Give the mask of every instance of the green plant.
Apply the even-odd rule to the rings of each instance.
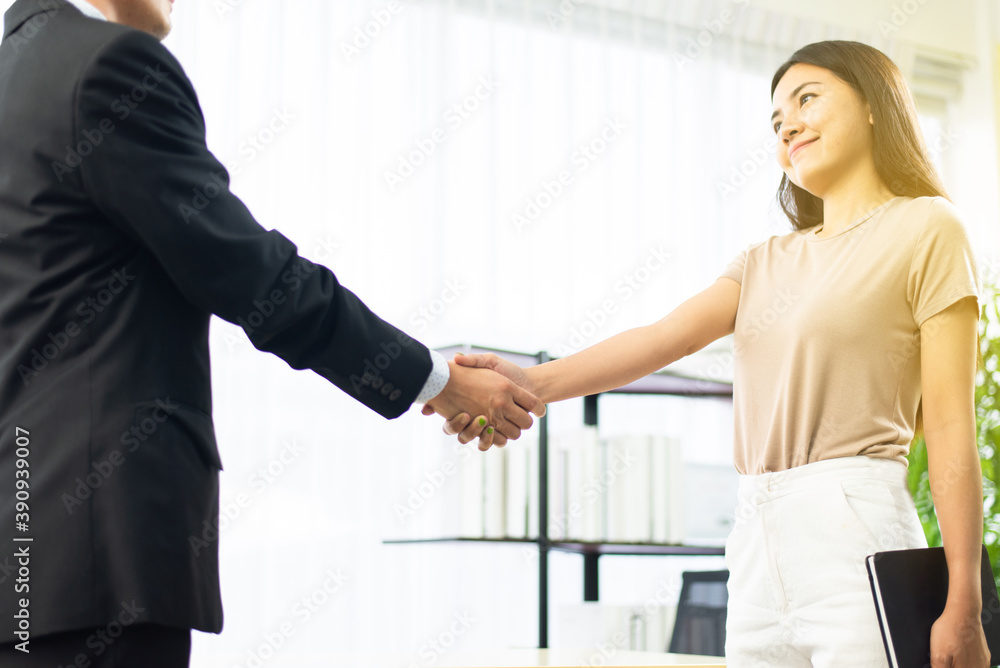
[[[982,307],[979,329],[982,362],[977,373],[975,399],[978,445],[983,475],[984,515],[984,539],[998,584],[1000,587],[1000,310],[998,306],[998,294],[1000,287],[995,279],[983,280]],[[909,456],[908,482],[929,546],[940,546],[942,542],[929,485],[926,443],[921,435],[911,445]]]

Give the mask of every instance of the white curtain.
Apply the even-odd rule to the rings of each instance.
[[[668,23],[581,5],[562,22],[558,3],[495,3],[400,2],[396,14],[386,2],[254,1],[220,14],[223,3],[180,4],[171,43],[202,96],[212,147],[222,159],[243,159],[233,187],[264,225],[285,231],[307,255],[327,264],[377,312],[432,346],[466,342],[516,350],[564,353],[661,316],[710,282],[744,245],[783,229],[769,209],[779,175],[768,148],[769,77],[782,55],[721,38],[697,46],[697,33]],[[430,665],[442,650],[535,646],[537,639],[537,550],[523,546],[381,545],[383,537],[441,535],[442,509],[432,501],[402,522],[392,508],[448,462],[462,464],[452,442],[440,436],[440,421],[412,413],[389,424],[309,373],[291,373],[279,360],[254,352],[237,328],[217,320],[213,330],[216,414],[224,464],[224,500],[243,494],[253,502],[223,533],[221,544],[227,630],[218,638],[197,634],[194,665],[246,665],[280,645],[269,665],[303,665],[307,653],[384,649],[405,652],[414,665]],[[602,421],[683,437],[690,460],[730,462],[732,412],[726,402],[663,398],[605,401]],[[669,581],[676,596],[681,568],[723,568],[722,558],[605,559],[602,601],[621,604],[644,601]],[[553,636],[560,604],[581,600],[581,558],[552,554],[551,599]],[[278,455],[285,440],[296,440],[306,451],[266,488],[253,472]],[[295,604],[319,589],[331,568],[351,578],[313,616]],[[295,117],[257,156],[241,142],[266,128],[276,108]],[[578,402],[552,408],[553,432],[581,420]],[[282,622],[294,625],[288,641],[280,641]],[[679,61],[676,50],[692,44],[690,59]]]
[[[464,343],[563,354],[659,318],[714,280],[732,257],[748,244],[790,230],[772,203],[780,175],[771,150],[769,82],[772,72],[798,45],[824,38],[863,38],[879,47],[877,36],[854,35],[748,8],[746,2],[645,2],[358,0],[183,0],[175,5],[175,30],[166,42],[194,81],[207,120],[210,147],[231,169],[234,190],[265,227],[280,229],[310,258],[327,265],[376,312],[431,346]],[[456,648],[531,647],[537,642],[536,565],[532,549],[518,546],[382,545],[385,536],[436,535],[441,519],[428,508],[401,523],[392,507],[447,462],[462,462],[460,451],[440,434],[440,420],[411,413],[388,423],[309,372],[293,373],[280,359],[254,351],[239,328],[215,319],[212,334],[215,416],[224,466],[221,553],[226,629],[220,637],[195,634],[194,666],[320,666],[327,651],[396,650],[412,655],[412,665],[431,665],[450,631]],[[681,436],[688,460],[730,462],[732,415],[725,401],[632,397],[606,402],[601,419],[619,427]],[[601,600],[640,604],[683,568],[722,568],[721,559],[622,558],[605,561]],[[552,556],[552,605],[580,600],[580,557]],[[553,429],[569,428],[581,419],[579,402],[551,407]]]

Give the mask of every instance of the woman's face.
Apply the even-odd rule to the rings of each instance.
[[[869,106],[852,87],[824,68],[800,62],[789,68],[779,81],[773,96],[774,112],[771,125],[778,137],[776,158],[788,178],[796,185],[821,198],[838,185],[853,183],[852,176],[864,175],[865,170],[874,170],[871,128],[873,124]]]

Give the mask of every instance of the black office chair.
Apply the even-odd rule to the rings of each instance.
[[[725,633],[728,596],[727,583],[729,574],[728,570],[715,571],[684,572],[674,628],[667,652],[721,657],[725,655]]]

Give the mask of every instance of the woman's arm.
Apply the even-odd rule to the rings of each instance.
[[[492,368],[525,388],[545,403],[602,392],[622,386],[652,373],[734,331],[741,286],[730,278],[719,278],[709,287],[681,304],[658,322],[623,332],[573,355],[537,366],[524,369],[493,354],[456,355],[455,361],[464,366]],[[488,449],[492,443],[503,445],[507,440],[489,431],[486,418],[481,416],[474,419],[465,412],[444,423],[444,433],[456,434],[463,444],[480,437],[480,450]]]
[[[545,403],[599,393],[620,387],[656,371],[683,357],[699,350],[715,340],[733,332],[741,287],[739,283],[727,278],[719,278],[711,286],[682,303],[662,319],[653,324],[628,330],[567,357],[524,370],[535,395]]]
[[[981,555],[983,535],[982,475],[977,444],[974,399],[978,335],[977,304],[974,298],[966,298],[926,320],[920,329],[921,355],[922,410],[928,458],[929,480],[944,547],[949,574],[949,586],[945,611],[931,630],[931,657],[954,657],[956,665],[987,666],[989,656],[980,620],[982,608],[981,585]]]

